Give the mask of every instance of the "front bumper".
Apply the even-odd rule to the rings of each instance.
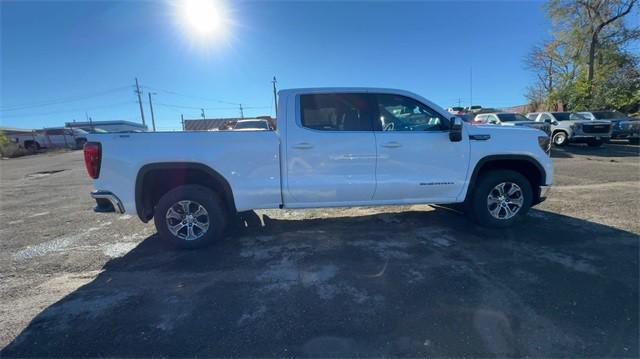
[[[605,133],[607,134],[588,134],[590,135],[582,134],[575,134],[573,135],[568,139],[572,142],[579,142],[600,141],[604,141],[604,142],[608,141],[611,137],[609,133]]]
[[[91,197],[96,200],[97,205],[94,209],[94,211],[102,213],[109,212],[124,213],[124,207],[122,203],[118,197],[114,194],[108,191],[95,191],[91,193]]]
[[[639,138],[640,136],[640,131],[624,130],[619,130],[617,131],[613,131],[611,137],[613,139],[622,139]]]
[[[551,185],[540,185],[538,191],[538,195],[534,197],[533,204],[531,205],[536,205],[540,203],[545,201],[551,189]]]

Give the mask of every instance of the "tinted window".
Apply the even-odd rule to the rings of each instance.
[[[316,130],[333,131],[372,131],[373,106],[369,96],[365,94],[342,93],[344,94],[331,94],[301,95],[300,97],[302,126]]]
[[[400,95],[380,94],[376,96],[378,105],[379,115],[378,119],[380,127],[383,131],[441,131],[446,125],[445,119],[435,111],[427,107],[423,104],[413,99]]]
[[[593,116],[594,115],[596,119],[601,119],[605,120],[612,119],[623,119],[627,118],[627,116],[620,112],[616,111],[602,111],[600,112],[593,112]]]
[[[263,129],[267,130],[269,129],[267,124],[266,121],[240,121],[242,122],[237,122],[234,128],[235,129]]]
[[[563,112],[554,112],[552,114],[558,122],[559,121],[580,120],[585,120],[585,118],[575,113]]]
[[[497,115],[500,120],[500,121],[504,122],[521,121],[529,121],[529,119],[519,114],[514,114],[508,113],[510,114],[499,114]]]
[[[46,135],[62,135],[64,134],[64,130],[62,129],[49,129],[51,130],[46,130]]]

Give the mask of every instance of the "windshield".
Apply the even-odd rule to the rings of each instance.
[[[269,129],[267,124],[266,121],[240,121],[235,125],[234,129],[263,129],[267,130]]]
[[[626,115],[618,111],[603,111],[599,112],[592,112],[595,118],[598,119],[606,120],[611,119],[626,119],[627,117]]]
[[[505,122],[524,121],[530,121],[529,119],[524,116],[519,114],[505,113],[503,114],[497,114],[497,115],[501,122]]]
[[[553,112],[552,114],[558,122],[559,121],[580,120],[587,120],[585,117],[576,113],[564,112]]]

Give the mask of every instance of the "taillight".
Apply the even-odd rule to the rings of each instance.
[[[97,142],[88,142],[84,144],[84,159],[86,168],[88,173],[91,178],[96,179],[99,177],[100,168],[101,164],[101,144]]]

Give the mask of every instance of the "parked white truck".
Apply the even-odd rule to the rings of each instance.
[[[365,88],[284,89],[279,92],[277,131],[165,132],[161,133],[91,134],[84,149],[85,163],[96,190],[91,194],[97,202],[96,210],[135,214],[145,223],[153,218],[160,237],[182,247],[198,247],[219,238],[230,221],[237,213],[255,209],[462,203],[473,219],[483,226],[508,227],[527,213],[529,207],[544,200],[546,191],[552,183],[553,169],[549,154],[549,137],[541,131],[524,127],[472,126],[418,95],[400,90]]]

